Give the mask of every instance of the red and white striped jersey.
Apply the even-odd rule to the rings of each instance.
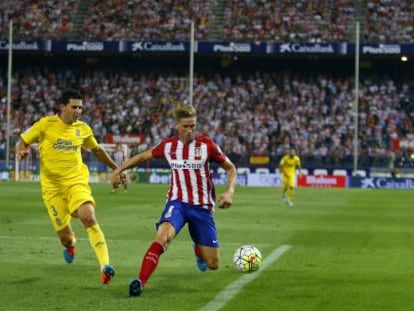
[[[171,169],[171,174],[170,187],[167,194],[167,200],[177,200],[194,205],[203,205],[209,209],[213,209],[215,204],[215,191],[211,176],[210,167],[209,162],[223,163],[227,159],[225,155],[213,140],[203,135],[198,135],[190,144],[185,144],[177,137],[172,137],[162,140],[153,150],[151,155],[155,158],[163,158],[167,160]]]

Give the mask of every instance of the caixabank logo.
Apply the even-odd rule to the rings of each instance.
[[[414,190],[414,179],[410,178],[397,178],[375,177],[360,178],[358,177],[352,177],[350,181],[349,186],[353,188],[372,189],[399,189]]]

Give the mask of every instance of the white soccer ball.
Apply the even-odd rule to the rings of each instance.
[[[262,256],[259,250],[255,246],[251,245],[244,245],[237,249],[233,257],[233,263],[236,269],[241,272],[251,272],[256,271],[260,268],[262,261]]]

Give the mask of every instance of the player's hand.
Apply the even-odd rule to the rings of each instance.
[[[27,157],[30,151],[30,150],[31,149],[27,148],[23,150],[18,150],[18,152],[16,154],[16,159],[19,164],[23,159]]]
[[[218,202],[219,208],[223,208],[224,209],[229,208],[232,204],[232,197],[229,193],[225,192],[218,198]]]
[[[121,183],[121,175],[125,175],[124,176],[126,180],[126,176],[125,173],[121,173],[118,169],[115,169],[110,179],[111,183],[114,189],[115,188],[119,188]]]
[[[120,184],[125,185],[127,184],[127,177],[126,173],[122,172],[119,176]]]

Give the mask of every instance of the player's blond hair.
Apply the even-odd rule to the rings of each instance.
[[[183,105],[175,110],[175,120],[178,121],[183,118],[190,118],[198,116],[194,107],[190,105]]]

